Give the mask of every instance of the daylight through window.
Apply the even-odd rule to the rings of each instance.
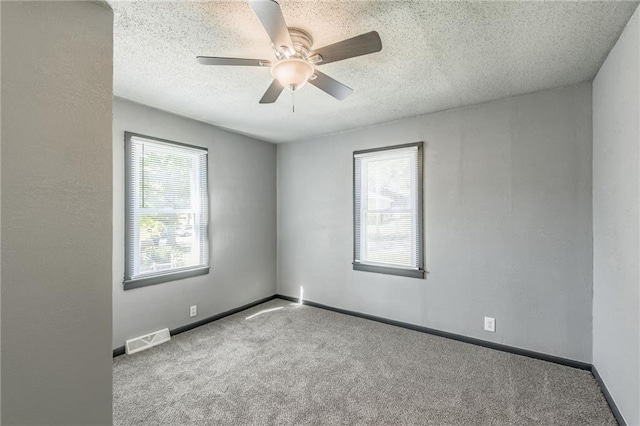
[[[206,149],[155,139],[144,136],[127,133],[125,137],[126,147],[126,253],[125,289],[183,278],[208,272],[207,154]]]
[[[354,152],[354,269],[415,277],[424,277],[422,244],[422,142],[394,147]]]

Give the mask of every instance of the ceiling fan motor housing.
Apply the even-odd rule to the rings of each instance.
[[[271,74],[285,87],[293,91],[304,86],[308,80],[313,79],[315,69],[313,63],[309,58],[309,53],[311,49],[313,42],[311,35],[302,29],[296,28],[288,28],[292,43],[295,52],[291,53],[289,47],[283,46],[283,52],[274,49],[274,53],[280,59],[271,66]]]
[[[313,39],[309,33],[299,28],[289,27],[289,31],[294,48],[296,53],[307,59],[310,51],[313,44]]]

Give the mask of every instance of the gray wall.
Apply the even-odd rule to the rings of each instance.
[[[640,426],[640,171],[640,15],[637,10],[593,81],[593,226],[594,248],[593,343],[593,362],[628,424]]]
[[[1,273],[1,239],[0,242],[0,344],[2,340],[1,337],[1,316],[1,292],[2,288],[1,279],[2,274]],[[1,412],[2,400],[1,387],[2,389],[1,370],[1,343],[0,346],[0,424],[2,417]],[[1,36],[2,32],[1,28],[2,16],[2,2],[0,2],[0,47],[1,45]],[[1,199],[2,201],[1,192],[1,154],[0,157],[0,218],[1,216]],[[1,106],[2,102],[1,101],[2,97],[1,92],[1,83],[0,85],[0,129],[2,128],[1,123]],[[0,82],[2,81],[1,74],[2,62],[0,53]],[[0,153],[1,151],[1,129],[0,131]],[[0,220],[0,231],[1,229],[1,218]]]
[[[111,331],[112,164],[111,129],[112,101],[112,12],[100,4],[85,2],[2,2],[2,156],[1,160],[2,308],[2,424],[61,424],[111,424],[111,361],[109,342]]]
[[[210,125],[116,98],[114,103],[113,138],[114,197],[113,222],[113,348],[122,346],[127,339],[167,327],[173,329],[275,294],[276,287],[276,146],[217,128]],[[124,269],[124,130],[185,143],[207,147],[209,151],[210,254],[211,269],[208,275],[125,291],[122,284]],[[190,305],[198,305],[198,316],[189,318]]]
[[[591,202],[591,84],[586,83],[399,121],[278,146],[278,293],[297,297],[301,285],[307,300],[586,362],[591,362],[592,231]],[[422,280],[352,270],[352,151],[403,143],[425,141],[425,248],[428,277]],[[483,332],[484,315],[497,318],[497,333]]]

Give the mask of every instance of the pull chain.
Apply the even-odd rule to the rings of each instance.
[[[292,95],[292,113],[295,113],[295,89],[294,89],[291,91]]]

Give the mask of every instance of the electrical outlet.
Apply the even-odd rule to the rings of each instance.
[[[190,307],[190,317],[195,317],[197,314],[197,305],[194,305]]]
[[[496,321],[495,318],[488,317],[484,317],[484,330],[487,331],[491,332],[495,332]]]

